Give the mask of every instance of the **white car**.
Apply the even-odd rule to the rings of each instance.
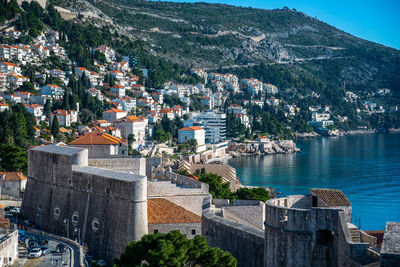
[[[40,258],[42,256],[42,252],[41,248],[37,247],[38,248],[33,248],[29,253],[28,257],[31,258]]]

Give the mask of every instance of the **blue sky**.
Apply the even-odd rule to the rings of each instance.
[[[285,6],[296,9],[349,33],[361,38],[399,49],[400,49],[400,0],[306,0],[209,0],[203,0],[200,2],[218,3],[230,4],[238,6],[251,7],[270,9],[281,8]],[[175,2],[199,2],[198,0],[172,0]]]

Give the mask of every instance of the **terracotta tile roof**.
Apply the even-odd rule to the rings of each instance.
[[[135,116],[127,116],[125,121],[128,122],[140,122],[144,120]]]
[[[52,84],[48,84],[47,86],[57,88],[61,87],[60,86]]]
[[[0,172],[0,175],[5,175],[4,180],[9,181],[20,181],[28,179],[22,173],[18,172]]]
[[[350,202],[341,190],[329,189],[311,189],[310,191],[311,195],[318,197],[324,201],[327,205],[331,207],[340,206],[351,206]]]
[[[162,198],[158,199],[148,199],[147,203],[148,211],[148,224],[162,224],[183,223],[201,223],[201,217],[189,211],[184,208],[173,203],[165,199]]]
[[[120,143],[121,139],[108,134],[103,132],[89,132],[83,136],[69,143],[69,145],[116,145]]]
[[[187,127],[179,129],[179,131],[190,131],[203,130],[203,128],[198,126],[195,126],[191,127]]]
[[[7,62],[3,61],[5,62],[1,62],[4,64],[8,66],[17,67],[18,67],[15,63],[11,63]]]
[[[114,108],[110,108],[112,109],[105,111],[105,113],[113,113],[124,112],[124,111]]]

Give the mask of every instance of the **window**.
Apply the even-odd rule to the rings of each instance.
[[[196,230],[194,229],[192,229],[191,232],[192,235],[196,235]]]
[[[152,232],[154,232],[154,234],[160,233],[158,232],[160,231],[156,229]]]
[[[72,222],[76,223],[77,221],[78,223],[78,215],[73,215],[72,218]]]
[[[43,208],[42,204],[38,204],[38,210],[41,210]]]
[[[110,188],[108,186],[105,190],[106,194],[110,194],[111,192]]]
[[[54,211],[54,215],[59,216],[60,214],[60,209],[59,208],[55,208]]]
[[[93,219],[92,224],[92,230],[94,231],[98,231],[99,227],[99,223],[98,219]]]

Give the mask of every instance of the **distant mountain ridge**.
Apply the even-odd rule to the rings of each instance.
[[[339,86],[345,82],[352,84],[359,88],[375,88],[386,87],[396,90],[400,88],[400,51],[358,38],[298,11],[287,9],[266,10],[231,6],[222,4],[155,2],[120,0],[79,0],[74,2],[63,0],[52,0],[53,3],[81,13],[86,12],[95,13],[98,17],[111,18],[113,25],[134,39],[143,40],[151,54],[165,58],[182,65],[199,67],[207,69],[233,69],[256,66],[262,63],[268,66],[277,65],[300,75],[305,75],[315,80]]]

